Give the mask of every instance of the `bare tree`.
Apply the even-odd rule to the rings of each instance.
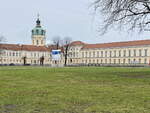
[[[0,43],[2,43],[4,39],[4,37],[2,36],[0,36]]]
[[[63,49],[64,47],[64,52],[65,62],[64,64],[66,67],[68,58],[70,47],[70,43],[71,45],[72,39],[69,37],[65,37],[63,41],[64,44]]]
[[[2,60],[3,50],[1,46],[2,46],[2,44],[5,40],[4,36],[0,36],[0,61],[2,64]]]
[[[4,36],[0,36],[0,55],[2,52],[1,44],[5,42],[5,37]]]
[[[56,49],[59,49],[60,45],[61,45],[62,41],[60,37],[61,36],[55,36],[55,38],[54,36],[52,40],[53,42],[53,43],[56,47]]]
[[[121,28],[127,28],[128,30],[132,30],[132,31],[136,30],[141,32],[145,30],[145,29],[149,29],[150,21],[150,0],[95,0],[95,1],[92,6],[94,6],[94,9],[96,13],[98,13],[102,14],[103,18],[103,23],[104,23],[101,28],[102,33],[106,33],[107,30],[113,27]]]

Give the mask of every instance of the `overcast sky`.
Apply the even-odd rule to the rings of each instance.
[[[40,18],[42,22],[43,28],[46,29],[47,33],[47,41],[49,44],[52,38],[53,37],[58,35],[62,37],[68,36],[72,37],[73,40],[80,40],[89,43],[100,43],[109,42],[120,41],[135,40],[150,39],[150,33],[146,32],[141,35],[135,33],[132,35],[127,34],[125,31],[120,32],[115,30],[110,30],[110,32],[103,36],[99,36],[98,28],[99,22],[97,21],[102,19],[101,18],[97,19],[95,17],[92,13],[92,12],[89,8],[90,2],[87,0],[1,0],[0,13],[0,34],[5,36],[7,39],[7,43],[26,44],[31,44],[31,29],[35,27],[35,22],[37,18],[37,14],[40,13]]]

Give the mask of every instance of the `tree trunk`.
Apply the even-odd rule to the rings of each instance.
[[[67,45],[65,52],[65,66],[67,66],[68,53],[68,47]]]

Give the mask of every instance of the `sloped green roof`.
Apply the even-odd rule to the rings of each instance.
[[[46,31],[41,27],[37,26],[32,30],[32,35],[45,35]]]

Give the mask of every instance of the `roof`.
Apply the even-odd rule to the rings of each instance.
[[[83,45],[82,49],[91,49],[102,48],[106,48],[121,47],[137,46],[150,45],[150,40],[136,40],[138,41],[134,41],[118,42],[107,43],[95,44],[86,44],[80,41],[75,41],[71,43],[71,46],[79,45]],[[44,52],[49,51],[53,51],[51,50],[56,49],[56,46],[55,45],[43,46],[26,45],[13,44],[0,44],[0,49],[8,50],[19,51],[43,51],[43,52],[46,51]],[[58,48],[61,49],[63,52],[63,48],[62,47]]]
[[[120,47],[124,47],[135,46],[150,45],[150,40],[136,40],[138,41],[133,41],[119,42],[106,43],[96,44],[85,44],[82,49],[88,49],[101,48],[105,48]]]
[[[50,48],[45,46],[40,46],[26,45],[12,44],[0,44],[0,49],[8,50],[19,51],[24,51],[22,50],[27,51],[50,51]]]
[[[84,45],[85,43],[81,41],[75,41],[71,43],[71,46]]]

